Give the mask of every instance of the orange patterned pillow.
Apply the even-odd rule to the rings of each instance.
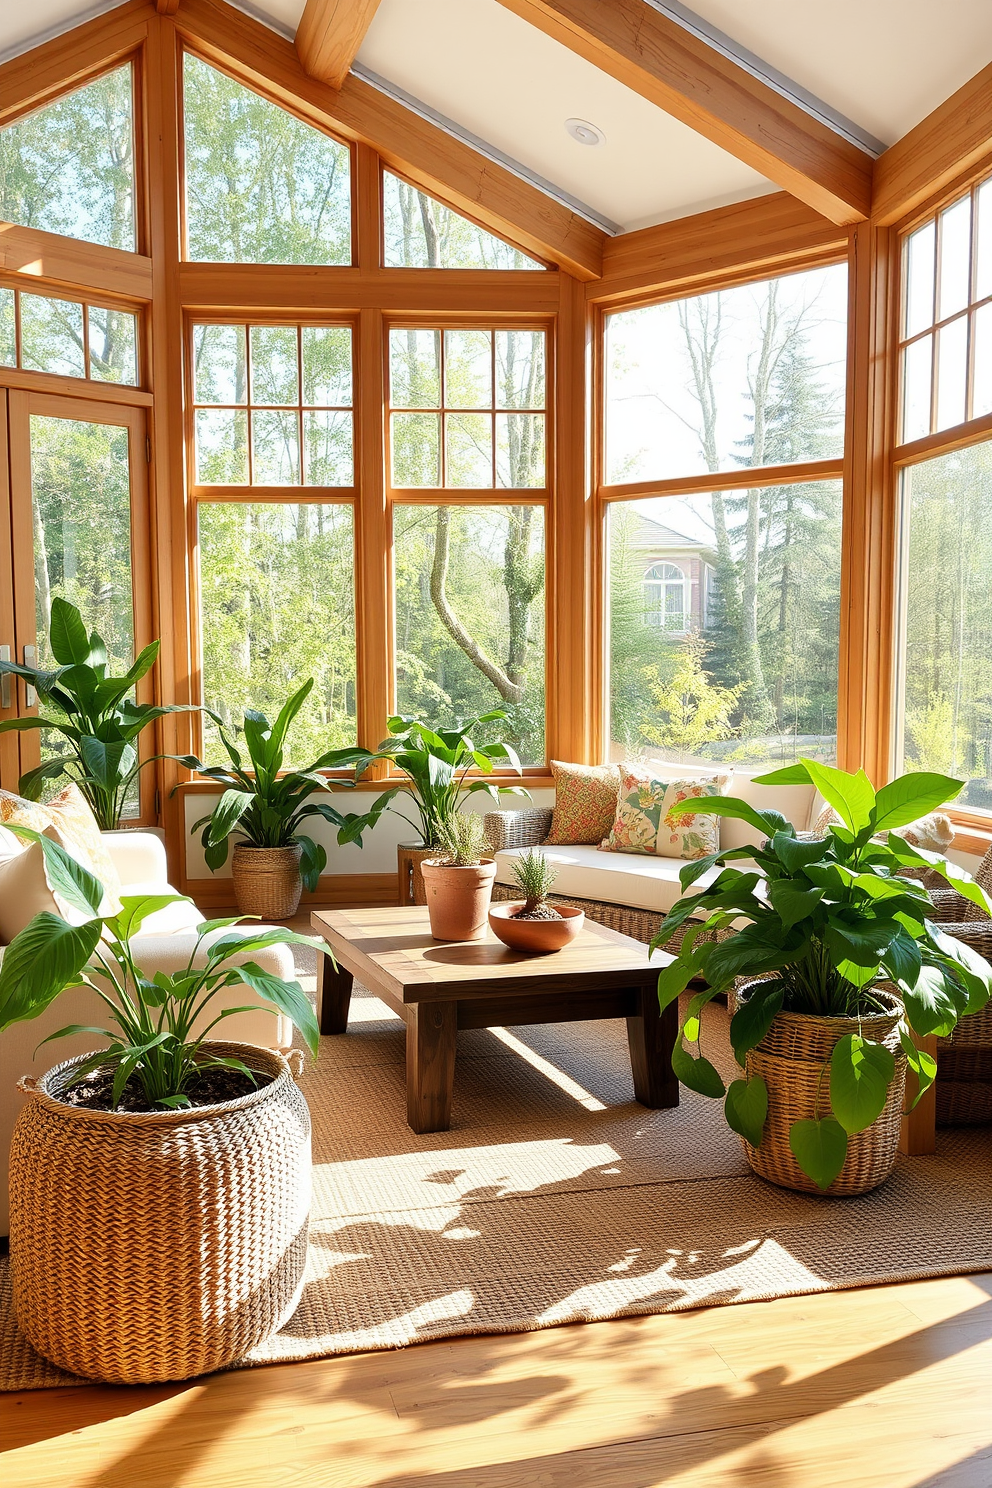
[[[556,799],[551,826],[546,842],[550,845],[598,844],[611,828],[615,817],[620,780],[620,769],[614,764],[594,766],[550,761],[556,787]]]

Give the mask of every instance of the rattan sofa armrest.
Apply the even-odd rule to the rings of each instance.
[[[551,808],[532,808],[521,811],[494,812],[485,814],[484,823],[487,839],[493,852],[514,848],[534,846],[543,843],[551,827],[552,813]]]
[[[936,922],[944,924],[982,922],[992,931],[992,922],[981,909],[951,887],[929,889],[932,908],[929,918]]]

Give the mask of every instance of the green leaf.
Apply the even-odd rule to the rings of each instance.
[[[882,956],[882,962],[894,981],[902,987],[912,989],[918,979],[922,963],[921,953],[919,944],[904,928],[895,936]]]
[[[86,629],[78,609],[62,597],[52,599],[49,636],[52,655],[60,665],[83,664],[89,662],[90,644]]]
[[[718,1072],[712,1064],[702,1056],[694,1058],[683,1048],[681,1031],[672,1050],[672,1068],[679,1080],[689,1088],[701,1094],[714,1098],[721,1098],[725,1092],[724,1084]]]
[[[853,774],[804,758],[803,763],[810,779],[824,799],[837,811],[846,825],[856,833],[870,826],[876,799],[874,790],[863,769]]]
[[[701,968],[704,958],[704,947],[694,947],[688,955],[680,955],[659,973],[658,984],[659,1005],[662,1012],[678,998]]]
[[[154,640],[144,647],[127,673],[126,678],[129,687],[134,685],[143,678],[154,664],[160,649],[160,640]]]
[[[327,862],[326,849],[306,835],[300,835],[296,838],[301,848],[301,875],[307,892],[313,892],[317,889],[320,876]]]
[[[783,1004],[785,987],[778,979],[770,979],[756,984],[750,989],[749,995],[733,1015],[730,1025],[730,1038],[737,1061],[743,1067],[746,1053],[760,1043]]]
[[[789,825],[784,817],[776,811],[759,811],[743,801],[732,797],[713,796],[706,798],[705,809],[707,814],[728,818],[744,820],[765,836],[770,836]],[[698,797],[674,803],[670,809],[670,814],[677,816],[699,811],[700,807]]]
[[[319,1029],[313,1008],[297,982],[286,982],[278,977],[264,971],[254,963],[248,963],[236,968],[238,977],[262,998],[287,1015],[301,1034],[315,1058],[319,1047]]]
[[[877,793],[873,823],[875,831],[888,830],[907,825],[928,814],[939,806],[955,798],[963,788],[964,782],[939,774],[923,772],[911,772],[900,777],[880,789]]]
[[[121,940],[125,941],[137,933],[143,923],[149,916],[170,904],[180,902],[193,903],[188,897],[175,893],[155,895],[121,895],[120,900],[122,907],[121,911],[107,922],[113,929]]]
[[[888,852],[902,866],[924,866],[931,869],[944,878],[947,883],[970,902],[982,909],[984,913],[992,917],[992,901],[969,873],[936,853],[912,846],[893,832],[889,832],[886,841]]]
[[[862,1131],[873,1124],[884,1108],[895,1069],[894,1057],[888,1048],[852,1033],[838,1040],[833,1049],[830,1062],[830,1102],[834,1115],[849,1136]]]
[[[908,1066],[917,1076],[917,1094],[908,1109],[912,1111],[933,1083],[937,1073],[937,1061],[931,1054],[917,1047],[905,1026],[901,1024],[899,1030],[902,1047],[906,1055]]]
[[[777,946],[767,924],[749,926],[722,942],[711,946],[704,973],[711,985],[721,990],[736,976],[748,973],[755,974],[775,970],[795,959],[802,942],[798,932],[786,939],[786,946]]]
[[[802,872],[807,865],[820,861],[830,849],[827,840],[800,841],[784,832],[777,832],[771,840],[771,850],[789,872],[795,874]]]
[[[44,911],[37,916],[6,947],[0,967],[0,1033],[15,1022],[29,1020],[37,1016],[70,984],[74,984],[95,949],[100,937],[103,922],[95,919],[79,926],[70,926],[59,916]]]
[[[933,1034],[946,1037],[953,1031],[959,1015],[967,1001],[967,994],[955,989],[957,996],[950,990],[953,985],[939,968],[924,964],[913,988],[901,987],[901,991],[907,1020],[914,1031],[922,1036]]]
[[[824,943],[836,961],[848,959],[858,966],[865,966],[877,964],[897,935],[902,933],[902,927],[894,920],[867,919],[854,922],[845,920],[831,914],[823,937]]]
[[[130,774],[137,761],[137,752],[132,744],[125,742],[108,743],[89,735],[83,735],[79,742],[79,750],[82,761],[91,777],[103,788],[110,791],[117,789]]]
[[[770,882],[769,895],[773,908],[778,915],[784,928],[788,929],[811,914],[816,908],[823,896],[824,890],[820,888],[803,889],[787,879]]]
[[[806,768],[806,761],[801,761],[792,765],[758,776],[753,777],[752,783],[766,786],[799,785],[810,783],[810,776]]]
[[[761,1076],[754,1075],[750,1080],[738,1079],[731,1083],[727,1090],[724,1110],[728,1125],[756,1148],[760,1145],[768,1108],[768,1096],[767,1085]]]
[[[210,820],[208,839],[208,845],[215,846],[228,838],[242,817],[252,804],[253,798],[248,792],[232,789],[224,792],[213,811]]]
[[[789,1135],[790,1148],[800,1169],[822,1190],[826,1190],[842,1171],[847,1154],[848,1137],[840,1123],[830,1117],[819,1121],[806,1120],[793,1123]]]
[[[100,1035],[110,1041],[114,1040],[115,1036],[111,1030],[99,1027],[75,1024],[70,1024],[50,1034],[37,1045],[33,1057],[37,1057],[38,1050],[46,1044],[62,1038],[84,1034]]]
[[[103,884],[66,851],[61,845],[32,829],[11,823],[7,828],[17,837],[40,845],[44,858],[45,875],[49,888],[83,914],[89,916],[98,914],[105,892]]]

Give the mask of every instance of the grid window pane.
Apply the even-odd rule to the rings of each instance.
[[[492,333],[484,330],[447,330],[444,334],[445,372],[445,405],[450,408],[489,409],[492,405]]]
[[[138,383],[137,354],[137,316],[128,312],[90,306],[88,310],[88,346],[91,377],[98,380],[134,386]]]
[[[497,486],[518,489],[544,487],[546,483],[545,454],[545,430],[543,414],[500,413],[495,416]]]
[[[350,411],[306,410],[303,414],[303,428],[305,467],[305,485],[312,486],[345,487],[354,485],[352,419]]]
[[[934,323],[935,303],[936,223],[930,221],[908,237],[905,250],[906,282],[904,324],[904,335],[909,338]]]
[[[291,727],[287,741],[287,759],[306,766],[328,749],[356,742],[354,568],[353,517],[349,506],[313,503],[203,503],[198,504],[199,572],[204,702],[234,728],[241,724],[246,706],[259,709],[272,721],[288,696],[312,676],[317,682]],[[203,727],[206,759],[217,764],[225,758],[219,738],[208,720]]]
[[[350,327],[334,326],[303,326],[301,332],[303,377],[303,402],[305,406],[330,407],[349,407],[352,403],[352,335]]]
[[[395,506],[394,511],[395,634],[396,704],[399,712],[429,718],[436,727],[449,727],[499,706],[509,715],[501,735],[516,748],[524,764],[539,764],[545,759],[544,514],[539,507],[487,506]],[[455,629],[476,648],[472,655],[452,635]]]
[[[383,212],[386,267],[461,269],[543,270],[543,265],[468,220],[428,195],[387,172],[383,172]]]
[[[251,403],[267,405],[296,405],[299,401],[298,350],[296,326],[254,326],[250,327],[251,385]]]
[[[977,222],[977,244],[975,278],[975,299],[980,300],[992,294],[992,181],[986,181],[976,192]]]
[[[398,413],[391,416],[391,465],[393,485],[399,487],[434,487],[441,485],[440,433],[441,416],[433,413]]]
[[[964,309],[969,302],[971,230],[971,197],[966,196],[940,214],[940,266],[938,291],[938,319],[944,320]]]
[[[238,410],[202,409],[195,413],[196,481],[202,484],[245,484],[248,479],[248,414]]]
[[[973,334],[975,343],[973,375],[973,400],[972,417],[980,417],[992,412],[992,303],[978,308],[973,321]]]
[[[245,326],[197,325],[193,329],[194,398],[197,403],[220,404],[247,404],[247,364]]]
[[[973,810],[992,811],[992,522],[992,446],[986,442],[907,467],[902,476],[903,529],[907,546],[906,571],[903,701],[897,729],[903,765],[908,769],[932,771],[968,781],[956,804]]]
[[[545,405],[545,339],[543,331],[497,331],[495,344],[497,389],[496,407],[506,409],[542,409]]]
[[[489,413],[450,413],[445,415],[446,453],[446,487],[487,488],[493,485],[492,452],[492,421]]]
[[[809,757],[832,763],[836,750],[841,562],[841,481],[829,480],[811,484],[612,503],[608,520],[608,587],[610,758],[655,757],[691,766],[731,760],[748,768]]]
[[[73,377],[84,377],[86,372],[83,333],[83,308],[81,304],[22,292],[20,296],[22,364],[26,369]]]
[[[300,485],[299,415],[295,410],[289,411],[262,409],[253,411],[251,416],[252,436],[252,469],[253,483],[260,485]]]
[[[928,335],[910,344],[905,350],[903,356],[903,403],[902,440],[906,443],[931,433],[931,413],[932,337]]]
[[[679,301],[615,313],[607,317],[606,356],[606,481],[617,483],[794,462],[839,456],[843,451],[847,323],[847,270],[840,264]]]
[[[16,337],[15,290],[0,286],[0,364],[12,367],[16,366]]]
[[[945,429],[963,421],[966,415],[968,318],[962,316],[942,328],[938,333],[937,356],[937,396],[936,429]]]
[[[392,406],[399,408],[437,408],[441,406],[441,331],[404,328],[390,330],[390,373]]]

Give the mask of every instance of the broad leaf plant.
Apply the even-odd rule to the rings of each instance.
[[[896,831],[957,796],[963,783],[931,772],[906,774],[875,792],[863,770],[854,775],[804,758],[796,764],[757,778],[764,785],[813,784],[841,820],[814,840],[800,840],[792,824],[775,810],[759,810],[736,798],[708,798],[706,812],[745,821],[763,835],[762,844],[721,851],[686,864],[679,876],[685,892],[712,868],[721,870],[707,887],[684,895],[666,916],[651,946],[654,952],[687,925],[678,955],[659,975],[659,999],[663,1011],[697,978],[708,984],[692,996],[672,1054],[673,1071],[691,1090],[723,1100],[727,1123],[755,1147],[760,1145],[768,1108],[768,1089],[760,1075],[738,1078],[726,1088],[715,1066],[699,1052],[702,1007],[740,978],[754,979],[730,1024],[731,1044],[741,1068],[780,1012],[861,1019],[886,1009],[877,994],[881,986],[894,991],[902,1005],[899,1040],[918,1083],[917,1101],[935,1078],[936,1062],[912,1037],[951,1034],[959,1018],[982,1009],[992,993],[992,968],[985,959],[930,919],[931,897],[917,877],[900,876],[902,870],[933,871],[979,910],[992,914],[992,903],[968,873],[939,855],[910,845]],[[822,1071],[815,1119],[793,1123],[789,1144],[798,1165],[822,1190],[828,1188],[844,1166],[849,1137],[870,1127],[882,1112],[895,1071],[894,1054],[870,1037],[869,1024],[838,1040]],[[702,940],[706,931],[725,931],[743,920],[748,923],[721,940]],[[676,815],[699,810],[699,801],[684,801],[671,808]]]

